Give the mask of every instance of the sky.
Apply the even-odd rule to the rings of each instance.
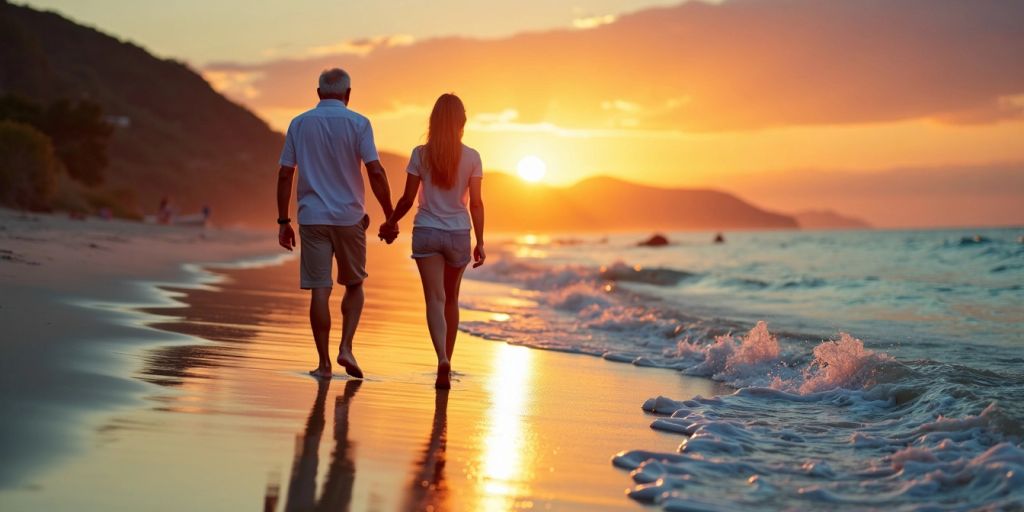
[[[679,0],[526,0],[504,1],[452,0],[381,0],[377,1],[301,0],[290,1],[268,0],[13,0],[36,8],[55,10],[84,23],[98,27],[109,33],[140,43],[159,56],[183,59],[198,67],[212,61],[257,62],[274,58],[292,57],[321,49],[326,51],[344,41],[393,36],[421,39],[440,36],[495,38],[522,32],[573,26],[573,21],[619,14],[659,5],[673,5]]]
[[[562,186],[600,173],[652,185],[718,188],[735,192],[758,205],[782,211],[829,208],[862,217],[879,226],[1024,224],[1024,51],[1024,2],[1009,0],[727,0],[723,2],[583,1],[456,2],[452,1],[304,2],[37,0],[29,5],[51,8],[146,47],[158,55],[185,60],[224,94],[250,108],[282,132],[292,117],[315,104],[316,77],[323,68],[341,66],[353,75],[352,108],[372,119],[379,148],[405,155],[424,140],[429,109],[440,92],[455,92],[465,100],[469,116],[465,141],[480,150],[487,169],[511,170],[528,154],[547,162],[546,182]]]

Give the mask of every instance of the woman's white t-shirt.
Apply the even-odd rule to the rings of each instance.
[[[462,151],[455,182],[451,189],[446,190],[434,185],[429,175],[429,167],[425,159],[425,146],[417,146],[412,152],[406,172],[421,178],[421,184],[418,196],[418,210],[413,223],[414,227],[423,227],[451,231],[466,231],[471,229],[470,215],[467,208],[470,178],[482,176],[482,165],[479,152],[463,144]]]

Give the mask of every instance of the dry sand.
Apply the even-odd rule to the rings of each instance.
[[[322,384],[303,374],[316,360],[306,318],[306,294],[297,289],[296,261],[259,268],[220,268],[213,275],[190,272],[183,261],[223,261],[272,252],[273,229],[268,230],[269,241],[247,234],[171,229],[164,231],[133,224],[68,221],[49,217],[28,221],[3,213],[0,246],[14,257],[0,263],[3,375],[2,390],[4,470],[0,498],[2,510],[254,510],[270,503],[275,510],[349,509],[354,510],[502,510],[519,509],[592,510],[636,508],[622,493],[631,479],[611,467],[609,458],[621,448],[669,450],[679,439],[654,432],[639,407],[644,399],[669,390],[675,397],[716,392],[709,381],[577,355],[529,349],[460,335],[453,362],[458,374],[450,392],[438,394],[432,387],[434,358],[424,324],[419,286],[406,244],[371,244],[367,304],[356,340],[356,353],[368,378],[356,382],[341,376]],[[466,292],[514,293],[471,281],[465,281]],[[139,281],[193,284],[161,286],[162,294]],[[468,311],[463,318],[488,314]]]

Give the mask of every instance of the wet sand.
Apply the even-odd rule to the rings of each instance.
[[[0,491],[29,484],[39,471],[85,448],[102,418],[93,413],[137,405],[147,388],[130,373],[137,359],[134,353],[148,346],[194,340],[141,327],[140,316],[129,309],[133,304],[159,304],[169,301],[165,294],[157,293],[150,283],[193,281],[197,276],[182,265],[186,262],[226,262],[261,254],[276,254],[273,242],[260,233],[151,225],[125,221],[73,220],[64,215],[27,214],[0,208],[0,416]],[[0,508],[5,510],[3,497],[0,493]]]
[[[222,282],[198,287],[162,287],[181,304],[143,309],[131,322],[148,324],[161,345],[122,351],[129,374],[139,383],[134,400],[113,410],[100,410],[72,425],[84,441],[81,447],[13,488],[0,492],[2,510],[255,510],[407,510],[509,510],[513,509],[606,510],[637,508],[622,492],[632,481],[610,465],[610,457],[623,448],[669,451],[680,440],[648,429],[651,418],[640,411],[642,400],[670,390],[674,397],[715,394],[712,382],[573,354],[536,350],[460,335],[453,360],[457,376],[449,393],[433,390],[434,357],[424,323],[418,279],[404,243],[389,247],[372,243],[366,305],[356,341],[356,354],[368,378],[361,382],[340,376],[320,383],[303,373],[316,364],[306,316],[307,294],[297,289],[297,262],[261,268],[215,270]],[[466,280],[468,293],[483,285]],[[494,314],[469,311],[462,318]],[[331,300],[337,312],[341,289]],[[336,317],[332,339],[337,336],[340,320]]]

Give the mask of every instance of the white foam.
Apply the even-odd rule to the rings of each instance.
[[[662,395],[645,401],[642,410],[659,415],[649,425],[656,430],[681,437],[673,452],[626,451],[613,457],[613,465],[629,470],[636,484],[628,493],[632,498],[670,510],[812,509],[826,506],[845,510],[918,508],[943,503],[962,503],[964,508],[997,508],[1020,504],[1024,497],[1019,426],[967,382],[980,382],[989,389],[1020,389],[1020,378],[927,361],[898,361],[847,333],[816,344],[794,334],[780,338],[761,320],[739,337],[730,333],[750,326],[684,315],[662,277],[675,277],[656,267],[649,272],[623,263],[604,269],[604,276],[583,265],[512,262],[498,266],[492,280],[515,283],[537,294],[535,305],[505,308],[508,318],[502,322],[469,322],[465,329],[487,337],[544,348],[599,355],[610,361],[677,369],[688,374],[710,377],[738,389],[732,395],[676,401]],[[683,278],[678,288],[698,286],[704,280]],[[784,275],[786,282],[803,279]]]
[[[813,348],[814,361],[804,373],[804,382],[798,387],[802,394],[831,390],[837,388],[846,388],[863,387],[871,377],[870,373],[880,363],[891,360],[890,356],[865,349],[862,341],[853,337],[846,333],[840,333],[840,339],[835,341],[826,341]]]

